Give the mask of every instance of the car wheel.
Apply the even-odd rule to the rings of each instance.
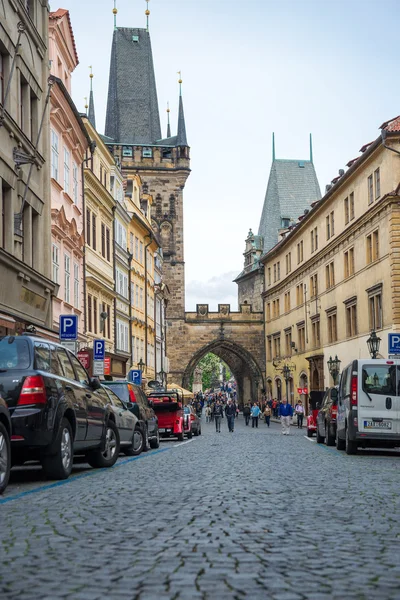
[[[160,444],[160,435],[158,429],[157,430],[156,436],[154,439],[150,440],[150,444],[151,448],[155,449],[159,448]]]
[[[324,437],[319,434],[319,429],[317,424],[316,435],[316,440],[318,444],[320,444],[324,443]]]
[[[183,432],[178,434],[177,433],[177,437],[178,441],[183,441],[184,439],[184,434]]]
[[[188,439],[192,439],[193,435],[193,434],[192,430],[191,430],[187,432],[187,437]]]
[[[200,426],[198,431],[198,435],[201,435],[202,434],[201,430],[201,426]]]
[[[335,444],[335,438],[330,435],[329,432],[329,426],[327,423],[325,426],[325,444],[328,446],[334,446]]]
[[[123,450],[127,456],[135,456],[139,455],[143,451],[144,441],[144,437],[142,432],[140,428],[136,427],[133,433],[132,444],[128,447]]]
[[[357,453],[357,443],[354,441],[349,439],[348,428],[346,428],[346,429],[345,450],[347,455],[353,455]]]
[[[118,458],[120,447],[120,439],[119,432],[114,422],[108,421],[106,428],[106,438],[104,450],[99,448],[88,453],[88,463],[95,468],[106,468],[111,467],[114,465]]]
[[[341,440],[343,439],[339,438],[338,431],[336,431],[336,446],[337,450],[341,451],[345,450],[345,440]]]
[[[55,443],[55,447],[56,449],[54,454],[44,455],[41,460],[43,469],[47,478],[51,479],[62,480],[67,479],[71,472],[73,464],[73,442],[72,429],[69,421],[64,417],[61,422]]]
[[[0,422],[0,494],[2,494],[6,488],[9,480],[11,465],[11,453],[10,438],[7,430],[4,424]]]
[[[309,429],[307,429],[307,436],[308,438],[312,438],[313,436],[313,431]]]
[[[193,432],[196,437],[200,435],[199,430],[200,432],[200,427],[198,426],[194,432]]]
[[[144,438],[144,442],[143,451],[146,452],[149,450],[150,450],[150,445],[149,441],[148,432],[147,426],[145,426]]]

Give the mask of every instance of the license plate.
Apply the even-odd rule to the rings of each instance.
[[[159,428],[159,432],[161,433],[165,432],[165,428]]]
[[[383,421],[377,422],[369,420],[368,421],[364,421],[364,429],[388,429],[388,430],[392,429],[392,422],[388,421]]]

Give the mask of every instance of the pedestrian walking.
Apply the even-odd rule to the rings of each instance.
[[[217,400],[214,406],[213,411],[213,415],[215,422],[216,428],[216,432],[219,433],[221,432],[221,421],[223,417],[223,407],[220,401],[218,400]]]
[[[205,411],[206,423],[210,422],[211,410],[210,406],[206,406]]]
[[[282,435],[290,435],[290,427],[291,419],[293,415],[293,409],[291,405],[287,401],[285,397],[279,406],[279,416],[281,420],[282,428]]]
[[[251,409],[248,403],[246,403],[243,409],[243,415],[245,419],[245,425],[248,426],[250,418],[251,410]]]
[[[305,413],[305,410],[301,400],[299,400],[296,405],[295,408],[295,413],[297,416],[297,427],[301,429],[303,426],[303,421]]]
[[[265,423],[266,423],[268,427],[270,427],[270,423],[271,411],[272,413],[270,406],[267,404],[264,409],[263,414],[265,419]]]
[[[257,429],[258,427],[258,421],[261,411],[257,403],[254,403],[252,408],[251,409],[252,424],[252,428],[256,427]]]
[[[277,418],[278,416],[278,403],[276,399],[273,399],[272,404],[272,408],[274,417]]]
[[[227,418],[229,432],[233,432],[234,430],[234,422],[236,414],[236,407],[234,403],[233,403],[231,399],[229,399],[227,404],[225,408],[225,414]]]

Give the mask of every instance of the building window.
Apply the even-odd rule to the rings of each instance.
[[[70,266],[71,260],[70,255],[69,255],[65,253],[64,256],[64,301],[68,303],[70,303]]]
[[[326,239],[328,240],[333,236],[335,231],[334,226],[334,211],[332,211],[326,218]]]
[[[139,305],[142,310],[143,308],[143,289],[141,286],[139,289]]]
[[[290,291],[286,292],[284,297],[285,307],[285,312],[289,312],[291,308],[290,304]]]
[[[335,284],[334,261],[333,263],[333,261],[327,265],[326,266],[326,289],[328,289],[332,288]]]
[[[110,249],[111,249],[110,242],[110,230],[107,226],[106,229],[106,258],[109,263],[111,258]]]
[[[354,196],[354,192],[351,192],[349,196],[349,204],[350,220],[354,219],[355,215]]]
[[[344,277],[347,278],[353,275],[354,273],[354,248],[350,248],[349,250],[344,253]]]
[[[267,303],[266,312],[266,320],[269,321],[271,320],[271,303]]]
[[[107,305],[106,309],[107,315],[107,336],[110,340],[111,336],[111,309],[110,305]]]
[[[329,343],[333,343],[337,341],[337,314],[336,312],[332,312],[327,315],[328,335],[328,341]]]
[[[52,278],[55,283],[59,283],[59,248],[56,244],[52,244]]]
[[[357,307],[356,302],[353,301],[351,304],[346,304],[346,325],[347,337],[353,337],[357,335]]]
[[[78,202],[78,168],[77,164],[73,161],[73,199],[75,204],[79,203]]]
[[[64,147],[64,190],[68,195],[70,192],[70,154],[68,150]]]
[[[139,255],[140,264],[143,264],[143,250],[144,246],[142,241],[140,241],[140,257]]]
[[[276,264],[275,262],[273,266],[274,274],[274,284],[277,280],[277,269]]]
[[[314,275],[310,277],[310,283],[311,299],[315,299],[318,295],[318,276],[319,275],[315,274]]]
[[[139,308],[139,287],[137,283],[136,286],[136,307]]]
[[[272,342],[272,337],[269,336],[267,339],[268,355],[268,360],[272,360],[273,359]]]
[[[379,258],[379,234],[378,229],[371,234],[366,237],[366,261],[368,265],[373,262]]]
[[[58,171],[59,143],[58,136],[52,128],[51,133],[51,177],[56,180],[58,180]]]
[[[381,329],[383,326],[382,296],[382,289],[380,285],[377,290],[369,295],[368,299],[369,307],[369,326],[370,330],[374,330]]]
[[[96,223],[97,219],[95,214],[92,214],[92,246],[93,250],[96,250],[97,232],[97,225]]]
[[[129,237],[129,250],[131,255],[133,256],[134,250],[134,236],[132,232],[130,232]]]
[[[292,336],[291,329],[289,330],[285,330],[285,352],[286,356],[291,356],[292,352]]]
[[[300,306],[304,301],[304,288],[303,284],[300,284],[296,286],[296,298],[297,306]]]
[[[373,177],[371,174],[368,178],[368,204],[372,204],[374,199],[373,190]]]
[[[280,335],[275,337],[274,338],[274,356],[275,358],[279,358],[281,356],[280,343]]]
[[[306,347],[305,342],[305,325],[303,322],[300,326],[299,324],[297,328],[298,338],[298,351],[300,352],[304,352]]]
[[[124,273],[118,269],[116,271],[116,275],[117,293],[124,297],[124,298],[128,299],[128,276]]]
[[[313,347],[316,348],[320,347],[320,321],[319,319],[312,321],[312,339]]]
[[[135,257],[136,261],[139,261],[139,240],[135,235]]]
[[[78,263],[74,263],[74,306],[79,309],[80,304],[80,300],[79,296],[80,292],[80,270],[79,265]]]
[[[121,351],[128,352],[129,350],[129,343],[128,338],[129,332],[128,325],[124,322],[117,319],[117,349]]]
[[[95,298],[93,298],[93,331],[96,335],[97,334],[98,322],[98,306],[97,299]]]
[[[349,199],[347,196],[344,200],[344,210],[345,224],[348,224],[350,219],[349,214]]]
[[[303,261],[303,241],[302,241],[297,244],[297,260],[298,264]]]
[[[271,269],[272,268],[268,267],[267,274],[268,281],[268,285],[271,285]]]
[[[89,209],[87,209],[86,212],[86,242],[90,247],[91,239],[91,213]]]
[[[0,54],[0,103],[4,105],[5,87],[5,57],[1,52]]]
[[[101,226],[101,253],[104,258],[106,255],[106,243],[105,228],[106,230],[104,223],[102,223]]]
[[[87,298],[87,309],[88,321],[87,325],[88,331],[92,332],[92,296],[89,294]]]
[[[124,226],[118,221],[116,221],[116,241],[119,246],[125,250],[127,249],[127,232]],[[131,235],[130,246],[132,246],[132,250],[130,250],[132,254],[133,246],[133,234],[129,234]]]
[[[374,172],[375,193],[375,199],[378,199],[380,196],[380,170],[378,167]]]
[[[286,255],[285,260],[286,258],[286,274],[289,274],[291,271],[291,252],[290,252]]]

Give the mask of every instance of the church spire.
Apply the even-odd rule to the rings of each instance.
[[[170,138],[171,136],[170,118],[170,114],[169,101],[167,104],[167,111],[166,109],[168,121],[167,122],[167,138]]]
[[[114,0],[114,7],[112,13],[113,11],[114,19],[114,29],[118,28],[117,27],[117,21],[116,23],[117,15],[118,11],[116,7],[116,0]]]
[[[312,135],[310,132],[310,162],[313,163],[313,152],[312,139]]]
[[[93,85],[93,79],[92,66],[89,66],[90,70],[90,88],[89,103],[89,107],[88,118],[93,127],[96,128],[95,111],[94,107],[93,88],[92,83]]]
[[[179,102],[178,124],[177,139],[176,146],[188,146],[186,134],[186,130],[184,114],[182,95],[182,83],[181,72],[178,72],[179,76],[178,82],[180,87]]]
[[[146,30],[148,33],[149,29],[149,21],[150,11],[148,7],[149,0],[145,0],[147,4],[147,7],[145,12],[146,18]]]
[[[274,163],[275,159],[275,136],[273,131],[272,136],[272,160]]]

